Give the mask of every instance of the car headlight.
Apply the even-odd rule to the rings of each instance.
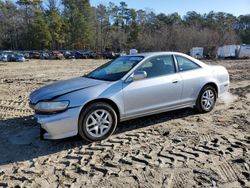
[[[49,101],[47,102],[43,101],[45,102],[41,102],[37,103],[34,107],[34,110],[38,112],[51,113],[58,112],[66,110],[69,105],[69,101]]]

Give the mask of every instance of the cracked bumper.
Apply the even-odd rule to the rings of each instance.
[[[80,112],[80,107],[75,107],[77,108],[71,108],[64,112],[56,114],[42,115],[44,114],[35,114],[34,116],[37,120],[38,124],[40,124],[41,128],[41,135],[40,135],[42,139],[60,139],[74,136],[78,134],[78,120]]]

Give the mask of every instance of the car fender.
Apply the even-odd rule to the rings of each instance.
[[[113,102],[117,107],[120,113],[119,116],[122,118],[124,115],[123,100],[122,85],[122,81],[116,81],[118,82],[114,82],[107,84],[103,84],[84,89],[69,93],[61,96],[53,100],[66,100],[71,99],[70,102],[69,108],[71,108],[80,107],[79,114],[85,106],[87,104],[92,101],[96,100],[107,99]]]

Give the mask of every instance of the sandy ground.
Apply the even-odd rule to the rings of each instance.
[[[23,187],[185,187],[250,187],[250,60],[222,61],[206,61],[210,64],[220,64],[226,66],[230,73],[231,79],[231,93],[225,97],[224,102],[220,100],[213,111],[208,114],[195,114],[192,109],[187,109],[164,113],[123,123],[119,126],[115,134],[105,141],[90,144],[83,141],[78,137],[55,141],[39,141],[39,129],[32,117],[32,112],[28,106],[28,96],[31,91],[42,86],[57,80],[65,79],[82,75],[105,62],[104,60],[88,60],[70,61],[33,61],[22,63],[0,63],[0,187],[12,187],[16,186]]]

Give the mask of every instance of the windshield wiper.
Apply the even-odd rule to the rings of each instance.
[[[99,80],[112,82],[117,80],[110,79],[100,78],[88,75],[84,75],[83,77],[90,78],[90,79],[94,79]]]
[[[85,75],[82,77],[90,78],[90,79],[103,80],[105,81],[105,79],[95,77],[93,76]]]
[[[96,77],[88,75],[89,74],[84,74],[83,77],[94,79],[98,79]]]

